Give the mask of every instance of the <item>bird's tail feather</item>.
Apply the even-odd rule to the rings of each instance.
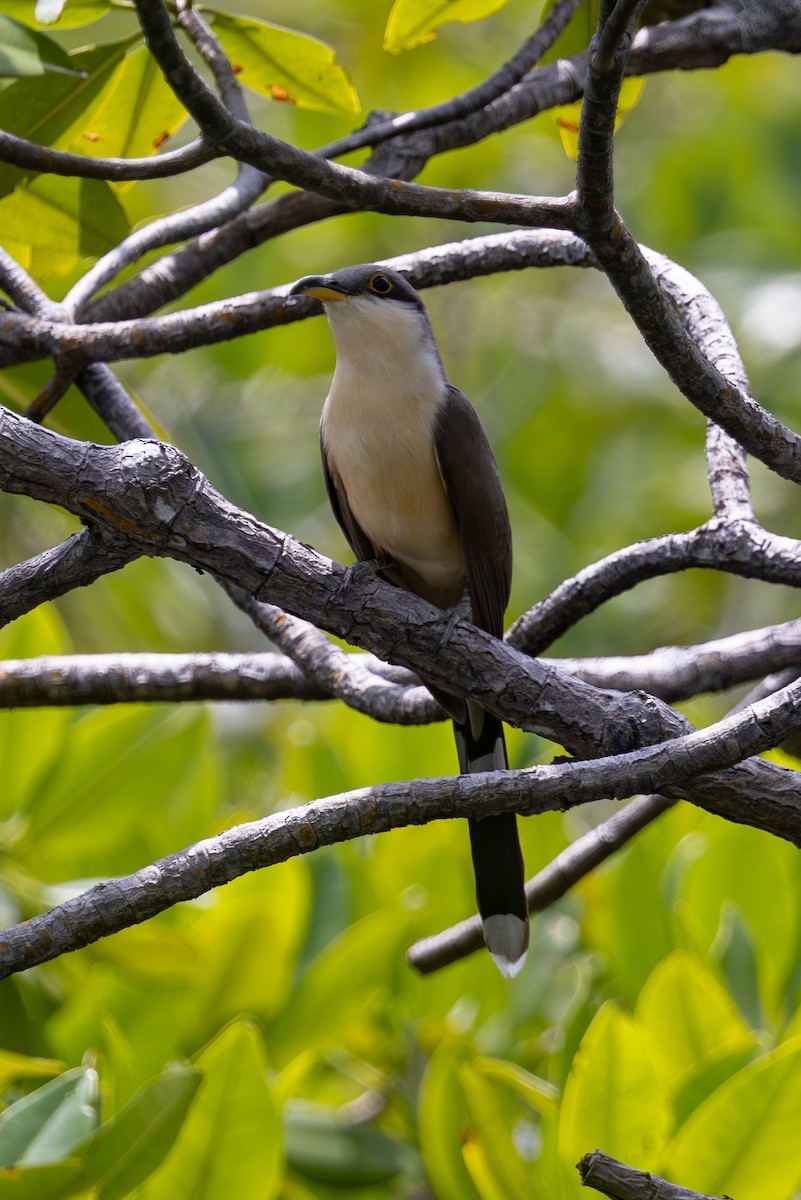
[[[524,867],[514,812],[468,820],[478,907],[482,922],[485,942],[502,974],[508,977],[516,975],[524,965],[529,937],[528,913],[524,888]],[[461,771],[465,774],[507,768],[508,764],[502,726],[498,719],[471,704],[465,723],[453,723]]]

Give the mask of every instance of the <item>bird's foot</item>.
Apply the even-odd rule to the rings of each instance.
[[[394,560],[385,556],[379,558],[357,561],[346,569],[343,587],[343,595],[346,595],[354,582],[358,582],[374,576],[381,571],[392,567],[396,565]]]
[[[472,616],[472,608],[469,593],[466,588],[461,600],[447,613],[447,623],[438,643],[438,651],[441,652],[447,645],[459,620],[470,620]]]

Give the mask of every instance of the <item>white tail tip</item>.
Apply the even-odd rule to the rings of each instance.
[[[518,975],[525,963],[528,944],[528,923],[520,918],[511,914],[497,914],[484,919],[482,923],[485,943],[498,969],[505,978],[512,978]]]

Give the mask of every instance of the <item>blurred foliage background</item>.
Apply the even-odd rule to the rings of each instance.
[[[574,1162],[595,1147],[702,1191],[792,1200],[801,1180],[795,1137],[801,1117],[801,874],[795,848],[680,804],[535,923],[529,963],[520,978],[507,984],[483,955],[421,980],[403,962],[407,945],[473,911],[466,830],[446,822],[321,851],[244,879],[122,934],[0,985],[0,1167],[22,1162],[13,1195],[33,1195],[311,1197],[570,1200],[581,1195]],[[602,276],[567,270],[517,273],[450,286],[425,296],[448,371],[481,412],[497,454],[512,513],[516,558],[510,620],[587,563],[631,541],[693,526],[710,514],[703,453],[704,422],[659,371]],[[360,785],[454,771],[450,728],[388,729],[331,703],[9,711],[0,717],[0,913],[8,925],[102,878],[126,873],[234,823]],[[617,203],[637,238],[694,271],[720,300],[740,342],[756,398],[795,427],[801,299],[801,79],[795,59],[773,53],[710,71],[652,77],[617,137]],[[119,364],[119,377],[228,499],[340,560],[350,560],[323,493],[316,429],[335,355],[327,326],[322,318],[177,357]],[[172,562],[141,561],[17,622],[0,635],[3,657],[92,651],[262,649],[260,638],[210,581]],[[477,24],[448,24],[433,41],[396,56],[381,49],[389,3],[361,0],[252,0],[235,10],[313,34],[336,48],[366,110],[421,108],[476,83],[511,53],[532,27],[536,6],[513,0]],[[696,570],[649,583],[608,605],[565,637],[555,653],[605,656],[699,641],[797,615],[792,590]],[[257,248],[204,283],[180,307],[483,232],[449,223],[361,214],[325,222]],[[574,175],[552,118],[548,116],[430,163],[422,182],[544,194],[570,191]],[[23,498],[0,496],[3,567],[67,537],[75,520]],[[119,188],[116,197],[131,225],[216,193],[231,177],[227,164],[211,164],[189,178]],[[309,149],[346,132],[354,121],[249,96],[256,124]],[[611,809],[600,805],[525,821],[523,847],[530,875]],[[776,531],[801,537],[801,516],[790,486],[752,463],[758,515]],[[90,25],[48,31],[67,50],[129,36],[135,17],[117,9]],[[72,437],[109,440],[78,394],[69,393],[50,423]],[[4,373],[0,399],[21,411],[49,377],[43,363]],[[510,730],[512,765],[549,760],[554,748]],[[696,700],[687,711],[700,724],[721,715],[734,696]],[[0,10],[30,21],[32,4],[6,0]],[[80,272],[43,281],[59,297]],[[13,1186],[0,1171],[0,1197]]]

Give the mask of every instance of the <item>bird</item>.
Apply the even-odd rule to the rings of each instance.
[[[390,582],[457,616],[467,612],[476,626],[500,638],[511,586],[512,554],[510,520],[495,457],[480,418],[466,396],[449,382],[421,296],[401,274],[380,264],[365,264],[300,279],[290,290],[290,296],[311,296],[321,300],[335,340],[336,366],[321,418],[320,435],[325,484],[333,512],[359,564],[369,564]],[[529,933],[522,854],[514,812],[468,819],[478,909],[485,942],[503,976],[515,977],[525,962]],[[452,719],[462,775],[509,768],[501,721],[477,704],[431,688]]]

